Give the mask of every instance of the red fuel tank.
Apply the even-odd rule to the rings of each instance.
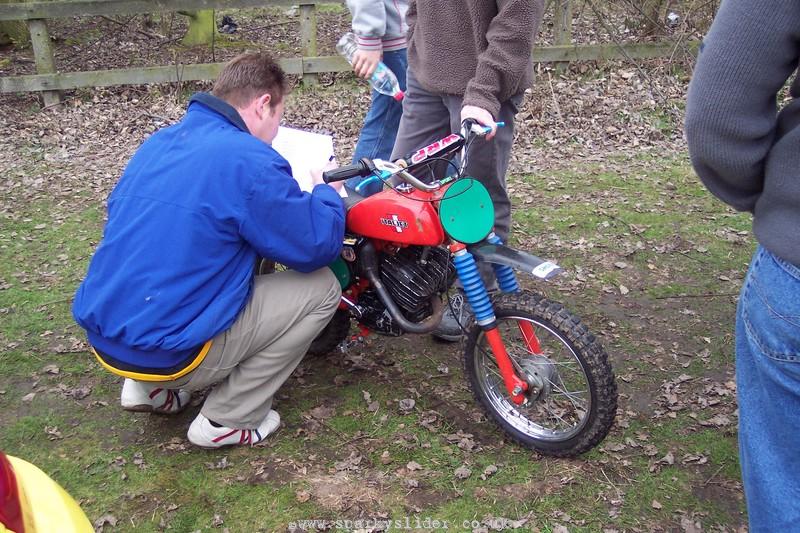
[[[348,231],[367,237],[403,244],[436,246],[443,243],[446,237],[436,209],[433,204],[441,195],[415,190],[408,193],[403,193],[393,190],[384,190],[361,201],[348,210],[346,222]]]

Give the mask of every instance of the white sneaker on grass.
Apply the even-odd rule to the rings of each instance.
[[[205,448],[218,448],[223,446],[242,445],[254,445],[262,441],[278,429],[280,422],[280,415],[275,411],[271,409],[266,417],[256,429],[235,429],[222,426],[217,428],[201,413],[196,417],[190,426],[187,435],[189,441],[194,445]]]
[[[176,414],[188,407],[191,396],[190,392],[178,389],[167,389],[154,384],[141,382],[126,378],[123,385],[121,396],[121,404],[124,410],[139,412],[153,412],[159,414]]]

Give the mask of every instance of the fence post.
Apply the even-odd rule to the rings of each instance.
[[[49,34],[47,29],[46,20],[42,19],[33,19],[28,21],[28,26],[35,60],[36,68],[38,74],[50,74],[56,72],[54,58]],[[50,90],[52,91],[43,91],[43,98],[45,107],[51,106],[55,106],[61,103],[61,95],[59,91]]]
[[[300,26],[302,57],[313,57],[317,55],[317,27],[316,4],[300,4]],[[317,73],[306,74],[304,73],[302,79],[304,85],[315,85],[319,82]]]
[[[556,45],[568,45],[572,44],[572,13],[571,0],[557,0],[554,4],[555,9],[554,18],[554,41]],[[557,62],[555,66],[557,72],[564,72],[569,66],[569,62]]]

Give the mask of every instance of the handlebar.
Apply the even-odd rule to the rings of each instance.
[[[327,183],[342,181],[354,177],[366,177],[373,173],[376,169],[372,162],[368,158],[363,158],[355,163],[337,168],[332,170],[323,172],[322,177],[324,182]]]
[[[458,169],[458,176],[462,175],[466,170],[468,162],[468,147],[470,146],[472,138],[485,136],[492,132],[493,127],[485,126],[473,119],[467,119],[462,122],[461,129],[461,135],[465,140],[460,159],[460,165]],[[496,122],[495,125],[498,128],[506,126],[504,122]]]
[[[472,119],[467,119],[462,123],[461,136],[466,139],[470,133],[474,134],[477,136],[484,136],[490,133],[493,129],[489,126],[485,126]],[[505,122],[501,121],[495,123],[496,128],[500,128],[505,126]]]
[[[410,155],[404,160],[399,160],[394,163],[377,159],[371,160],[364,158],[355,163],[324,172],[322,176],[325,183],[341,181],[354,177],[370,177],[359,185],[357,192],[362,186],[375,181],[380,181],[384,182],[391,178],[395,177],[419,190],[430,192],[438,190],[441,186],[441,181],[437,180],[429,184],[424,182],[417,178],[407,170],[409,160],[413,168],[420,166],[431,157],[441,157],[442,152],[447,153],[446,148],[451,145],[451,153],[455,147],[461,149],[461,165],[458,171],[459,176],[466,167],[467,158],[466,149],[469,145],[471,137],[484,136],[492,131],[491,127],[482,125],[476,121],[469,119],[463,122],[460,134],[453,134],[430,145]],[[497,122],[496,127],[505,127],[505,122]]]
[[[420,190],[431,192],[440,189],[440,184],[438,181],[430,184],[427,184],[417,178],[407,171],[405,166],[386,161],[374,160],[376,166],[381,172],[379,179],[384,180],[394,176]]]

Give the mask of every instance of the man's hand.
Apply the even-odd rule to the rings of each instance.
[[[314,170],[311,171],[312,183],[314,186],[325,183],[322,177],[323,172],[335,169],[339,166],[335,158],[331,158],[328,162],[323,168]],[[344,181],[341,181],[328,184],[330,186],[335,189],[338,193],[344,185]]]
[[[473,119],[484,126],[491,127],[491,132],[488,133],[485,138],[489,140],[495,136],[497,129],[496,123],[490,112],[480,107],[469,105],[465,105],[461,111],[461,123],[468,119]]]
[[[376,68],[382,57],[382,51],[379,50],[371,51],[359,49],[353,54],[353,69],[356,75],[366,79],[370,77]]]

